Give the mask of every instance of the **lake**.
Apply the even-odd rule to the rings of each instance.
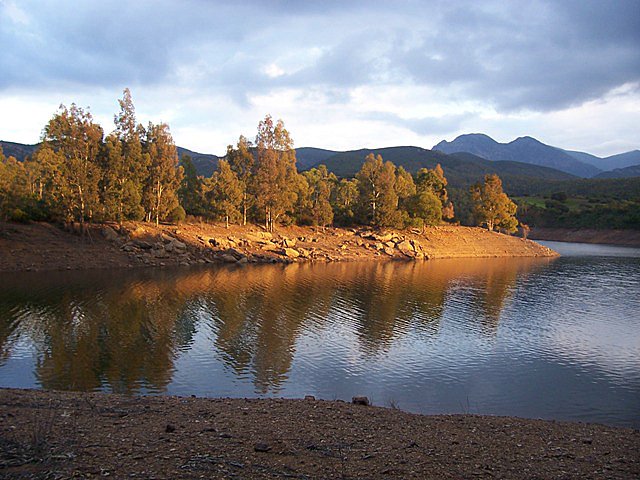
[[[349,399],[355,395],[367,395],[374,404],[428,414],[451,413],[491,414],[603,423],[640,428],[640,249],[542,242],[564,255],[556,259],[465,259],[416,262],[301,264],[282,266],[212,267],[202,269],[28,273],[0,275],[0,386],[128,393],[242,397],[302,397],[308,394],[325,399]]]

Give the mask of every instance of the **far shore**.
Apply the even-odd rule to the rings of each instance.
[[[270,479],[277,478],[315,479],[396,478],[435,479],[487,478],[530,479],[572,478],[579,479],[634,479],[640,477],[640,431],[601,425],[474,415],[416,415],[399,410],[308,398],[297,400],[271,399],[215,399],[162,396],[148,397],[93,393],[0,389],[0,477],[10,479],[41,478],[92,478],[96,477],[161,479],[222,478]]]
[[[242,265],[256,263],[332,262],[374,260],[420,261],[442,258],[523,257],[557,257],[556,252],[533,241],[489,231],[481,228],[446,225],[417,230],[372,229],[368,227],[346,228],[332,228],[281,226],[271,233],[256,225],[226,227],[220,224],[198,223],[186,223],[178,225],[160,225],[138,222],[128,222],[122,225],[112,224],[92,224],[83,230],[78,224],[66,228],[48,223],[32,223],[28,224],[0,223],[0,272],[71,270],[116,268],[187,266],[221,263]]]
[[[536,227],[531,229],[529,238],[536,240],[541,240],[569,242],[617,245],[619,246],[640,247],[640,230],[627,230],[613,229],[607,230],[585,229],[553,228]]]

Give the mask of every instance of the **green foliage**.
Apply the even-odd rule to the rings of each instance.
[[[183,168],[178,166],[177,151],[167,125],[149,123],[143,148],[144,154],[148,160],[149,169],[143,196],[143,203],[149,219],[155,219],[156,226],[162,218],[163,221],[167,216],[178,204],[177,192],[183,176]]]
[[[413,196],[410,206],[409,212],[412,218],[419,219],[419,223],[422,226],[432,226],[440,224],[442,220],[442,203],[435,193],[429,190],[423,190]]]
[[[337,181],[336,177],[328,172],[326,166],[322,165],[302,173],[306,180],[308,187],[309,206],[311,213],[312,224],[324,227],[333,223],[334,213],[330,202],[333,188]]]
[[[218,217],[224,218],[227,229],[230,221],[234,221],[240,219],[240,207],[242,203],[243,195],[242,185],[237,175],[231,168],[228,161],[220,160],[218,164],[218,169],[210,179],[208,197],[211,210]]]
[[[355,221],[355,213],[357,209],[357,204],[359,192],[358,187],[358,183],[356,179],[350,180],[346,179],[337,180],[333,189],[330,202],[334,213],[334,222],[342,226],[347,226],[352,225]]]
[[[254,184],[256,205],[258,209],[264,213],[265,226],[269,231],[273,231],[274,224],[286,215],[292,215],[298,196],[298,184],[295,153],[292,140],[282,121],[278,120],[274,125],[272,117],[268,115],[259,124],[256,139],[256,147],[257,145]]]
[[[204,188],[204,179],[198,176],[194,165],[189,155],[184,154],[180,162],[184,171],[183,178],[178,192],[178,196],[181,204],[188,214],[196,216],[203,216],[206,211]]]
[[[522,197],[514,198],[518,206],[519,215],[522,221],[534,227],[584,228],[597,229],[640,229],[640,201],[632,200],[619,200],[597,196],[580,196],[568,197],[565,202],[559,202],[555,200],[536,197]]]
[[[183,222],[186,218],[186,214],[185,209],[180,205],[175,206],[167,216],[167,220],[172,223],[178,223]]]
[[[516,231],[518,223],[515,217],[517,207],[503,191],[501,179],[496,175],[486,175],[484,185],[477,184],[470,188],[474,205],[474,213],[479,226],[485,224],[490,232],[497,228],[511,234]]]

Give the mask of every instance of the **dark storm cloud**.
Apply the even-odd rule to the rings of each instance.
[[[345,93],[354,87],[386,84],[430,86],[458,99],[492,103],[498,110],[555,110],[594,99],[619,86],[640,83],[640,1],[493,2],[304,2],[289,0],[258,2],[16,2],[2,0],[0,24],[0,90],[73,86],[170,85],[192,89],[196,93],[215,92],[245,104],[252,95],[264,94],[278,88],[325,88],[333,98],[349,98]],[[283,70],[281,75],[268,75],[264,68],[272,64]],[[25,18],[15,14],[21,8]]]

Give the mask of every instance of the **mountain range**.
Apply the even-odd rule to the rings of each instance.
[[[640,176],[640,151],[636,150],[603,158],[583,152],[570,151],[547,145],[531,137],[521,137],[509,143],[500,143],[483,134],[468,134],[459,136],[451,142],[441,141],[431,150],[413,146],[405,146],[345,151],[336,151],[311,147],[296,148],[296,154],[298,170],[303,171],[322,164],[339,177],[351,177],[355,175],[369,153],[377,154],[412,173],[421,168],[433,168],[439,162],[443,167],[451,186],[466,186],[479,180],[487,173],[498,173],[506,185],[521,185],[525,182],[570,180],[578,177],[597,178],[627,178]],[[217,167],[219,156],[192,151],[182,147],[177,147],[180,159],[186,154],[190,156],[199,174],[209,178]],[[0,141],[5,156],[13,156],[22,161],[37,149],[38,144],[31,145],[4,141]]]
[[[442,141],[433,147],[433,149],[449,154],[460,152],[467,152],[489,160],[508,160],[550,167],[559,170],[581,177],[588,178],[595,177],[603,171],[618,169],[640,164],[640,151],[636,150],[603,158],[583,152],[566,150],[544,144],[536,139],[528,136],[518,138],[508,143],[500,143],[485,134],[467,134],[459,136],[451,142]],[[630,172],[616,172],[623,175]]]

